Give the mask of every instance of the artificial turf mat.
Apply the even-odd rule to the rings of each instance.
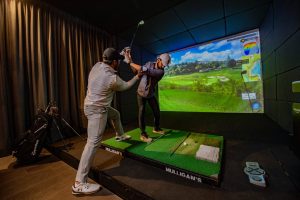
[[[148,134],[154,140],[148,144],[140,141],[140,129],[135,129],[125,133],[132,137],[131,140],[118,142],[113,138],[111,138],[102,142],[103,146],[108,146],[114,149],[125,152],[129,152],[138,156],[157,161],[172,166],[206,176],[214,178],[218,178],[221,169],[221,165],[223,145],[223,137],[221,136],[211,135],[178,130],[172,130],[164,129],[167,133],[163,135],[152,133],[152,127],[147,127],[146,130]],[[218,147],[220,148],[219,162],[215,163],[196,159],[195,155],[201,143],[202,144]]]

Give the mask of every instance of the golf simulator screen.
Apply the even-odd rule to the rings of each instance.
[[[264,113],[263,102],[263,89],[261,71],[261,64],[260,43],[259,30],[254,30],[210,42],[196,46],[194,46],[170,53],[171,58],[171,62],[170,66],[165,68],[165,74],[163,78],[159,83],[159,100],[161,111],[194,112],[257,113]]]

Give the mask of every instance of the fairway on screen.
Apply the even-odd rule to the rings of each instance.
[[[163,78],[159,83],[159,101],[161,111],[198,112],[216,112],[239,113],[261,113],[264,111],[263,104],[263,92],[261,70],[260,39],[258,30],[254,30],[248,32],[228,37],[200,45],[194,46],[170,53],[171,59],[171,65],[165,68],[165,74]]]

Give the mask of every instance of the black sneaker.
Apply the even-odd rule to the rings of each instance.
[[[140,140],[144,142],[149,143],[152,141],[152,138],[148,137],[148,136],[146,132],[142,132],[144,133],[141,133]]]
[[[160,128],[154,128],[153,131],[153,133],[157,133],[162,135],[165,134],[165,131]]]

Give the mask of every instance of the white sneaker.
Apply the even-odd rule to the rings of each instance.
[[[86,183],[78,183],[80,184],[75,183],[72,187],[72,194],[76,195],[79,194],[92,194],[98,192],[101,188],[102,187],[98,184]]]
[[[148,143],[152,142],[152,138],[151,138],[146,135],[141,135],[140,138],[141,141]]]
[[[118,136],[116,136],[115,139],[117,141],[123,141],[131,139],[131,136],[123,134],[124,135]]]
[[[157,129],[153,129],[153,133],[157,133],[162,135],[165,134],[165,131],[160,128],[155,128]]]

